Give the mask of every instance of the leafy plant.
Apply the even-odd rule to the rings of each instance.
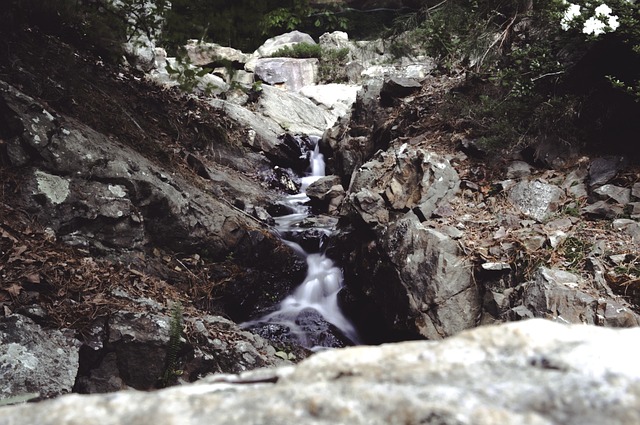
[[[563,243],[561,247],[560,252],[566,260],[566,266],[570,269],[578,270],[583,269],[584,262],[591,251],[592,245],[585,241],[576,237],[568,237]]]
[[[209,95],[219,88],[211,83],[203,84],[201,78],[210,73],[212,69],[201,67],[192,66],[186,55],[181,55],[176,58],[176,62],[173,66],[167,63],[166,68],[167,72],[178,82],[180,89],[188,93],[199,91],[206,95]]]
[[[345,67],[347,61],[349,57],[350,52],[348,48],[332,49],[325,48],[322,51],[319,67],[319,77],[320,81],[335,82],[347,81],[347,77]]]

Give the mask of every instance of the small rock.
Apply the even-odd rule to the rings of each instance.
[[[622,170],[626,167],[628,161],[626,158],[619,156],[610,156],[598,158],[592,161],[589,168],[589,187],[592,188],[605,184],[611,180]]]
[[[640,199],[640,182],[636,182],[633,186],[631,190],[631,195],[636,198],[639,199]]]
[[[617,219],[613,221],[612,225],[615,230],[621,231],[630,236],[631,236],[634,242],[640,242],[640,223],[634,220],[628,219]]]
[[[488,262],[481,265],[482,269],[490,271],[498,271],[511,270],[511,267],[509,263],[501,262]]]
[[[464,189],[468,189],[475,192],[479,191],[480,189],[479,185],[475,183],[468,180],[462,180],[460,186]]]
[[[631,218],[636,220],[640,220],[640,202],[634,202],[627,205],[631,207],[630,216]]]
[[[615,255],[610,255],[609,258],[610,259],[617,265],[621,265],[625,263],[627,258],[627,254],[617,254]]]
[[[523,181],[516,184],[510,191],[509,196],[513,203],[526,215],[538,221],[544,221],[552,212],[556,211],[561,202],[564,197],[564,192],[559,187],[536,180],[534,181]]]
[[[384,81],[380,94],[381,104],[385,106],[391,105],[394,99],[406,97],[420,90],[422,86],[418,80],[392,76]]]
[[[464,236],[464,232],[461,230],[455,227],[451,226],[445,226],[438,230],[442,231],[441,232],[455,240],[462,238]]]
[[[548,235],[549,243],[552,248],[557,248],[563,242],[567,239],[567,234],[561,230],[557,230],[552,232],[552,233]]]
[[[538,235],[533,235],[535,236],[526,237],[522,242],[524,246],[528,252],[536,251],[544,246],[546,239],[544,236]]]
[[[605,184],[597,188],[593,192],[598,195],[599,195],[600,199],[607,200],[612,200],[620,204],[625,205],[630,202],[631,189],[617,186],[609,184]]]
[[[609,204],[605,201],[598,201],[594,203],[589,205],[588,205],[582,209],[582,213],[585,215],[605,218],[610,219],[620,216],[624,213],[623,207],[619,205],[613,205]]]
[[[508,179],[520,179],[529,176],[531,173],[532,167],[528,163],[521,161],[515,161],[508,165],[506,175]]]

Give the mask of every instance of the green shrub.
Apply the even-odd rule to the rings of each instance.
[[[302,58],[320,58],[323,52],[321,46],[317,44],[306,43],[299,43],[289,46],[285,46],[277,51],[270,56],[272,57],[279,57]]]
[[[334,49],[328,49],[323,49],[319,65],[319,80],[322,82],[346,82],[348,78],[346,72],[345,66],[349,58],[349,54],[350,52],[348,48]]]

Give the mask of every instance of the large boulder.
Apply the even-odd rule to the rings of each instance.
[[[44,398],[52,397],[71,392],[73,388],[79,365],[79,356],[80,342],[59,330],[46,330],[25,316],[14,314],[0,319],[0,372],[2,376],[2,384],[0,384],[0,399],[34,393]]]
[[[295,92],[299,91],[302,87],[315,84],[318,78],[318,59],[312,58],[299,59],[293,58],[263,58],[257,60],[254,71],[257,78],[262,81],[270,85],[277,85]]]
[[[388,151],[381,151],[370,161],[360,167],[354,174],[347,195],[345,214],[356,215],[371,225],[386,224],[385,220],[378,220],[385,215],[370,208],[381,208],[387,210],[390,219],[404,215],[408,211],[413,211],[423,221],[430,218],[437,208],[453,198],[459,187],[459,178],[457,173],[446,159],[434,153],[406,144],[399,146],[394,145]],[[372,204],[367,200],[371,197],[378,200]]]
[[[321,106],[317,105],[308,98],[300,94],[282,90],[271,86],[262,86],[262,92],[257,107],[257,111],[268,119],[273,121],[279,125],[283,130],[295,134],[304,134],[318,136],[322,136],[324,132],[334,120],[333,115]]]
[[[192,382],[209,373],[239,373],[246,370],[289,363],[276,355],[277,351],[261,337],[243,330],[229,320],[218,316],[204,315],[196,317],[182,317],[181,325],[188,330],[190,338],[172,342],[173,313],[120,311],[107,318],[98,320],[93,324],[80,353],[81,365],[73,392],[86,393],[105,393],[130,388],[148,390],[169,384],[173,384],[178,375],[183,382]],[[170,357],[175,364],[167,364]]]
[[[354,174],[340,213],[345,220],[343,227],[346,231],[335,245],[344,263],[351,265],[345,272],[345,281],[355,300],[350,307],[354,312],[354,320],[365,329],[380,327],[385,330],[378,333],[418,335],[432,339],[444,337],[476,325],[480,312],[481,300],[472,278],[471,265],[451,238],[422,224],[431,217],[438,207],[443,206],[456,194],[459,184],[459,177],[447,160],[437,154],[406,144],[399,146],[394,145],[387,151],[379,151],[374,158],[359,168]],[[369,325],[371,315],[376,316],[376,325]],[[347,221],[354,226],[351,230],[345,225]]]
[[[379,346],[365,346],[320,352],[294,367],[263,370],[237,375],[214,375],[194,384],[152,392],[127,391],[112,395],[68,395],[43,403],[0,408],[0,424],[23,424],[36,423],[44,425],[99,423],[106,425],[128,423],[159,425],[177,423],[188,425],[209,424],[251,424],[282,423],[370,425],[436,423],[446,425],[547,425],[558,424],[573,425],[594,424],[633,425],[640,423],[640,369],[635,348],[640,337],[640,329],[614,330],[582,325],[567,326],[542,320],[533,320],[498,326],[478,328],[439,342],[409,342]]]
[[[12,165],[26,167],[28,176],[20,195],[28,208],[61,239],[73,244],[105,250],[112,248],[140,248],[150,241],[187,252],[206,247],[214,255],[224,255],[239,248],[239,244],[249,242],[251,232],[256,231],[254,223],[228,205],[196,187],[177,174],[168,172],[132,149],[71,118],[55,117],[41,105],[6,84],[0,84],[0,95],[15,129],[7,141],[8,157]]]
[[[322,106],[328,110],[333,117],[328,123],[327,127],[331,127],[336,123],[338,119],[349,114],[353,105],[356,100],[358,91],[361,89],[361,86],[356,85],[334,84],[310,85],[301,88],[299,93],[309,98],[315,103]]]
[[[600,294],[593,294],[594,288],[590,287],[586,281],[575,274],[564,271],[542,267],[537,270],[533,279],[510,292],[516,292],[510,296],[515,298],[514,307],[503,314],[504,318],[508,320],[517,320],[534,317],[546,318],[564,323],[581,323],[611,327],[633,327],[640,326],[640,317],[625,303]],[[519,292],[520,296],[515,297]]]
[[[268,228],[234,205],[237,200],[220,198],[183,170],[148,159],[145,154],[97,131],[72,118],[59,115],[8,85],[0,82],[0,109],[10,126],[3,134],[6,150],[3,155],[21,179],[19,189],[14,195],[15,202],[48,230],[52,238],[103,255],[126,259],[132,253],[140,254],[151,247],[183,254],[205,254],[210,261],[232,260],[242,272],[236,273],[217,289],[225,293],[220,299],[230,316],[242,319],[250,315],[257,304],[272,302],[264,289],[266,285],[282,299],[304,274],[304,263]],[[268,192],[259,182],[254,182],[264,193]]]
[[[189,40],[185,48],[188,57],[191,63],[197,66],[212,65],[234,66],[235,68],[242,69],[245,63],[250,59],[250,55],[245,54],[239,50],[214,43],[208,43],[197,40]]]

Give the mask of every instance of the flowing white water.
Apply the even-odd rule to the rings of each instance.
[[[306,278],[297,289],[280,303],[276,311],[244,325],[250,325],[258,323],[272,323],[286,326],[295,335],[302,345],[307,345],[308,335],[296,324],[296,320],[303,311],[310,308],[316,311],[328,322],[337,328],[354,343],[359,343],[359,339],[356,329],[341,311],[338,305],[338,294],[343,285],[343,278],[342,271],[335,265],[333,261],[321,253],[308,253],[297,243],[285,240],[297,253],[306,258],[308,269]],[[287,197],[287,204],[293,209],[294,213],[276,218],[277,228],[282,234],[300,231],[298,225],[308,217],[308,208],[304,205],[309,199],[305,193],[306,188],[312,183],[325,175],[325,164],[323,156],[319,151],[318,140],[316,137],[314,150],[310,154],[310,174],[302,178],[301,193]]]

